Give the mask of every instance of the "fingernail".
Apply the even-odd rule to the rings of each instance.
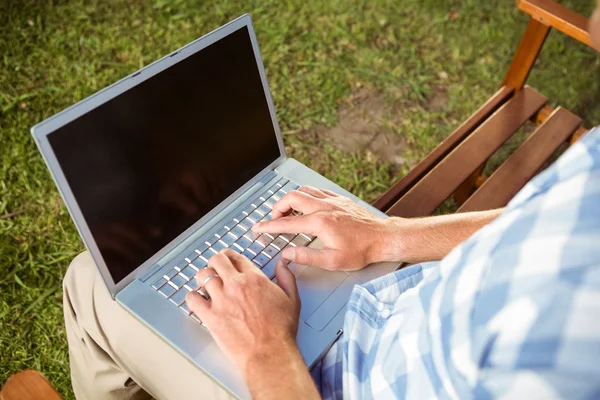
[[[199,294],[193,291],[186,293],[186,302],[187,302],[193,298],[195,296],[193,295],[197,295]]]
[[[292,248],[288,248],[286,249],[285,249],[282,255],[282,257],[291,261],[294,261],[295,257],[295,250]]]

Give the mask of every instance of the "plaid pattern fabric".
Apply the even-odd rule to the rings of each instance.
[[[486,399],[491,398],[570,398],[600,398],[600,129],[596,129],[570,148],[556,163],[525,186],[508,205],[501,216],[460,245],[439,263],[425,263],[400,270],[364,285],[355,287],[348,305],[343,335],[312,374],[325,399],[374,398],[380,399],[405,398],[423,399],[432,398]]]

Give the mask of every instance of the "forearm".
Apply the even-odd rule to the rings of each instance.
[[[289,400],[302,399],[320,399],[320,396],[298,349],[295,344],[273,346],[269,351],[252,357],[247,364],[245,375],[253,398],[259,400],[280,399],[284,398]]]
[[[440,260],[459,244],[465,240],[478,230],[492,221],[501,214],[502,209],[485,211],[453,214],[431,217],[406,219],[402,218],[389,218],[386,222],[386,231],[380,253],[381,261],[402,261],[411,263],[435,260]]]

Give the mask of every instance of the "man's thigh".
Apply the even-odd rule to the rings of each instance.
[[[112,299],[90,255],[86,252],[76,257],[69,268],[64,280],[65,298],[65,316],[75,391],[79,387],[81,393],[97,393],[99,398],[110,398],[110,392],[123,392],[114,398],[127,398],[127,388],[124,392],[122,387],[134,386],[129,377],[158,399],[231,399],[231,395]],[[144,398],[137,393],[133,398]]]

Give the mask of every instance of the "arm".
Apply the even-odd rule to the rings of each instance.
[[[250,361],[245,375],[253,398],[259,400],[278,399],[302,400],[321,399],[296,344],[293,342],[282,346],[272,346],[266,351],[261,354],[256,354]]]
[[[400,260],[411,263],[442,259],[454,248],[484,226],[488,224],[502,213],[502,209],[485,211],[453,214],[430,217],[409,219],[394,217],[384,221],[387,232],[378,256],[381,261],[395,261]]]
[[[395,261],[412,262],[438,260],[442,258],[460,243],[499,215],[502,210],[497,210],[421,218],[395,218],[383,219],[375,216],[353,201],[329,191],[306,186],[283,196],[273,207],[273,220],[259,223],[253,227],[253,231],[272,233],[282,232],[289,233],[303,232],[318,236],[323,244],[324,249],[287,247],[282,253],[284,258],[301,264],[310,265],[332,270],[358,270],[372,263],[384,261]],[[290,214],[292,210],[300,211],[304,215],[296,216]]]

